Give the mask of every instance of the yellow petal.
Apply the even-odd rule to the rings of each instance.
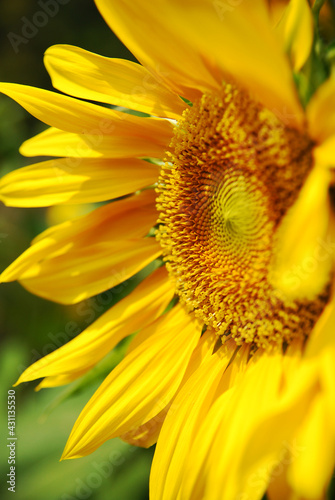
[[[137,127],[129,129],[127,134],[116,128],[113,135],[107,135],[98,130],[95,134],[75,134],[59,130],[54,128],[50,128],[45,131],[26,141],[21,145],[20,153],[25,156],[50,156],[69,157],[68,162],[69,166],[76,166],[82,158],[99,158],[103,157],[110,158],[153,157],[159,158],[163,157],[171,140],[172,134],[172,127],[170,122],[166,121],[167,128],[164,131],[161,127],[155,131],[147,130],[146,125],[153,122],[147,122],[148,118],[141,118],[141,128]],[[142,136],[138,135],[140,131],[144,132]]]
[[[303,361],[305,365],[314,368],[319,378],[320,393],[313,403],[312,407],[300,429],[298,439],[305,452],[297,457],[297,463],[293,462],[289,472],[289,480],[292,487],[307,499],[317,499],[322,498],[322,493],[330,479],[333,470],[335,458],[334,452],[335,446],[335,342],[334,334],[335,318],[335,301],[333,295],[316,324],[307,344]]]
[[[211,500],[220,500],[224,498],[237,498],[239,494],[243,495],[244,491],[239,472],[239,465],[244,454],[252,450],[244,448],[247,437],[261,417],[271,408],[278,394],[282,370],[282,354],[268,355],[264,353],[257,361],[252,361],[242,378],[232,387],[219,396],[212,406],[199,427],[195,438],[188,455],[189,457],[184,469],[184,478],[181,491],[181,498],[185,499],[211,498]],[[246,496],[250,498],[260,498],[253,496]],[[263,493],[266,488],[263,483]]]
[[[177,94],[192,100],[198,97],[204,92],[214,88],[219,88],[218,82],[213,77],[210,70],[200,55],[194,48],[192,41],[178,24],[188,22],[189,8],[180,3],[176,6],[172,2],[160,1],[159,8],[155,8],[149,3],[128,0],[111,2],[107,0],[96,0],[97,6],[110,27],[141,63],[154,75],[155,79],[162,82]],[[196,28],[201,27],[202,20],[198,19]]]
[[[86,373],[91,367],[90,366],[78,372],[74,372],[70,374],[52,376],[44,378],[40,383],[36,386],[35,391],[39,391],[43,388],[51,388],[66,385],[72,382]],[[20,383],[19,380],[14,386]]]
[[[269,109],[279,116],[284,122],[293,126],[300,127],[305,120],[295,87],[290,66],[278,40],[271,27],[267,3],[263,0],[244,0],[235,5],[229,2],[215,1],[196,1],[190,0],[186,2],[165,2],[169,5],[173,4],[175,8],[174,17],[174,25],[186,35],[191,40],[195,50],[199,52],[204,60],[209,59],[220,75],[229,75],[240,85],[247,90]]]
[[[285,296],[290,299],[306,297],[312,299],[322,292],[328,281],[333,262],[334,246],[329,241],[330,237],[328,233],[330,221],[330,211],[328,195],[330,180],[330,172],[323,167],[315,166],[309,175],[295,203],[284,218],[278,231],[278,241],[276,249],[276,257],[272,279],[274,286]]]
[[[47,226],[50,227],[58,225],[66,221],[72,220],[76,218],[87,214],[96,208],[96,203],[86,203],[84,204],[62,204],[54,205],[48,208],[45,213],[46,221]]]
[[[103,102],[128,108],[158,116],[179,119],[186,106],[181,99],[156,81],[148,70],[142,66],[126,60],[103,57],[79,48],[67,45],[56,45],[46,50],[44,62],[55,88],[73,96],[99,102]]]
[[[276,29],[282,41],[284,49],[289,56],[295,71],[299,71],[306,61],[310,53],[313,41],[313,34],[314,28],[313,23],[313,19],[310,7],[307,0],[290,0],[290,1]]]
[[[269,12],[272,22],[273,26],[275,26],[278,24],[282,17],[286,8],[287,0],[270,0],[269,5]]]
[[[58,159],[35,164],[11,172],[0,180],[0,199],[6,206],[33,207],[49,206],[64,203],[87,203],[103,201],[123,196],[155,183],[158,176],[157,167],[147,162],[138,159],[100,160],[80,160],[77,166],[72,166],[72,160],[64,159]]]
[[[269,407],[267,412],[263,414],[250,433],[241,451],[241,459],[238,465],[237,483],[239,483],[242,491],[251,498],[258,498],[267,487],[285,467],[293,461],[304,451],[297,440],[296,435],[317,393],[317,379],[315,370],[310,373],[302,370],[294,383],[294,387],[289,389],[283,397],[277,397]]]
[[[333,417],[329,414],[327,406],[323,397],[319,395],[315,399],[309,413],[306,417],[304,422],[300,427],[296,440],[299,445],[300,453],[297,453],[289,467],[288,476],[288,481],[293,490],[305,498],[313,500],[321,498],[331,478],[333,471],[335,459],[335,448],[334,431],[332,423]]]
[[[208,455],[210,449],[215,439],[216,432],[218,431],[224,412],[216,411],[210,411],[200,425],[196,436],[189,451],[189,455],[188,460],[184,466],[182,482],[180,492],[177,499],[194,500],[201,500],[205,498],[206,482],[209,470]],[[231,389],[222,394],[216,402],[216,405],[212,405],[211,409],[216,408],[219,403],[227,406],[232,397],[234,391]],[[204,422],[207,422],[206,430],[202,430]],[[193,446],[197,442],[197,451]],[[192,458],[193,466],[191,469],[191,459]],[[222,449],[225,443],[221,443]],[[211,416],[211,420],[209,422],[209,416]]]
[[[131,135],[132,129],[135,136],[142,137],[149,133],[153,134],[158,133],[161,128],[163,132],[167,128],[171,128],[171,124],[166,120],[158,118],[142,118],[118,111],[113,110],[56,93],[28,86],[8,83],[0,83],[0,91],[13,99],[39,120],[49,125],[65,131],[80,134],[117,135]]]
[[[201,327],[180,306],[176,307],[148,327],[152,332],[150,338],[129,354],[125,358],[111,373],[96,392],[81,413],[73,429],[63,454],[63,458],[73,458],[89,454],[107,440],[118,435],[128,432],[150,420],[156,415],[167,405],[174,395],[182,379],[193,351],[200,337]]]
[[[15,280],[25,274],[34,263],[65,254],[71,250],[89,248],[97,244],[120,241],[145,236],[148,232],[151,226],[155,224],[157,215],[155,209],[155,193],[150,189],[137,195],[105,205],[85,215],[49,228],[36,237],[32,242],[32,246],[28,249],[2,273],[1,278],[4,282]]]
[[[306,111],[309,127],[309,133],[312,138],[320,143],[335,135],[335,77],[333,75],[321,85],[312,97],[308,104]]]
[[[221,377],[233,353],[227,353],[225,357],[218,351],[214,355],[206,359],[188,380],[177,395],[169,411],[158,440],[151,471],[150,484],[150,495],[153,500],[159,500],[177,498],[183,474],[184,464],[195,436],[213,401]]]
[[[169,410],[170,406],[169,403],[163,410],[152,418],[142,425],[120,436],[121,439],[132,445],[145,448],[149,448],[156,443],[167,414]]]
[[[225,498],[236,498],[240,495],[252,499],[261,498],[272,478],[279,471],[274,468],[288,457],[295,447],[292,440],[312,401],[318,386],[316,372],[308,368],[299,371],[286,392],[282,396],[283,358],[282,352],[276,353],[264,353],[257,358],[257,353],[251,360],[245,374],[234,387],[219,397],[212,407],[201,428],[190,452],[193,459],[193,466],[191,471],[191,459],[185,473],[185,490],[183,498],[194,498],[191,493],[202,489],[204,497],[213,500]]]
[[[318,146],[314,148],[313,152],[315,163],[321,166],[329,167],[334,168],[335,166],[335,135],[332,135]]]
[[[141,426],[121,436],[122,439],[133,445],[144,447],[151,447],[157,440],[166,417],[169,411],[174,412],[178,406],[178,403],[175,403],[175,398],[183,388],[188,380],[201,365],[204,362],[211,356],[217,340],[216,334],[208,329],[201,337],[197,346],[193,352],[181,383],[176,393],[176,396],[164,407],[160,413]],[[149,338],[149,331],[137,344],[132,342],[132,351],[145,340]],[[142,332],[136,336],[135,339],[139,337]]]
[[[335,338],[333,333],[333,329],[335,324],[335,298],[333,293],[330,301],[326,306],[322,314],[317,322],[307,343],[305,353],[305,359],[317,359],[325,353],[331,350],[335,351]]]
[[[114,246],[109,243],[97,245],[91,248],[76,251],[36,264],[18,280],[29,291],[44,298],[64,304],[71,304],[79,302],[111,288],[128,279],[161,255],[161,249],[156,241],[152,237],[147,239],[129,240]]]
[[[317,366],[322,385],[323,393],[327,401],[329,409],[329,414],[333,416],[332,421],[335,422],[335,339],[334,335],[335,317],[335,299],[333,295],[316,324],[310,337],[307,343],[304,359],[304,363],[311,363]],[[332,428],[335,434],[335,423]]]
[[[0,275],[3,282],[19,279],[26,288],[43,297],[63,303],[74,303],[106,290],[127,279],[160,255],[161,251],[159,244],[152,238],[142,238],[155,223],[157,215],[154,206],[155,193],[147,191],[133,197],[104,206],[87,215],[51,228],[34,240],[33,245]]]
[[[117,345],[122,339],[150,323],[162,314],[174,295],[174,288],[169,281],[166,269],[163,267],[158,269],[142,282],[136,289],[110,309],[75,338],[63,346],[39,360],[25,370],[18,380],[16,384],[44,377],[63,378],[74,376],[71,381],[80,376],[82,371],[87,371],[97,363]],[[87,304],[80,308],[79,315],[92,314],[92,310]],[[111,300],[115,297],[111,294]]]
[[[286,121],[300,125],[303,120],[303,114],[297,98],[289,65],[281,49],[280,44],[272,32],[267,6],[264,0],[246,0],[239,2],[238,6],[219,1],[190,1],[183,2],[164,0],[160,1],[158,9],[153,9],[149,3],[145,5],[138,0],[120,1],[96,0],[97,6],[113,30],[140,61],[145,66],[159,77],[177,93],[192,100],[187,87],[205,92],[220,85],[224,75],[231,75],[239,83],[253,93],[270,109],[285,117]]]

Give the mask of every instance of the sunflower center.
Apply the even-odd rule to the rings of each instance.
[[[275,342],[291,341],[294,337],[308,335],[326,303],[326,293],[315,300],[287,300],[272,286],[269,280],[275,245],[277,228],[288,210],[294,202],[312,166],[312,144],[307,135],[287,127],[272,113],[250,99],[247,95],[228,83],[220,94],[204,95],[200,101],[185,111],[175,130],[175,134],[170,145],[169,159],[162,168],[158,188],[159,197],[157,203],[160,219],[158,238],[163,248],[169,272],[174,276],[181,301],[221,336],[232,336],[238,343],[251,342],[264,347]]]

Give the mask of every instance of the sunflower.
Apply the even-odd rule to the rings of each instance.
[[[312,10],[306,0],[291,0],[275,27],[265,0],[219,1],[160,0],[156,6],[137,0],[95,0],[102,16],[142,64],[98,56],[76,47],[57,45],[47,50],[44,61],[55,88],[67,95],[14,84],[1,83],[0,90],[50,127],[21,146],[22,155],[58,157],[11,172],[0,181],[0,196],[5,205],[23,207],[105,202],[90,213],[52,227],[37,237],[28,249],[1,274],[2,283],[17,280],[30,292],[63,304],[74,304],[114,287],[156,262],[137,287],[75,338],[24,371],[17,383],[43,378],[38,388],[57,386],[74,381],[97,365],[120,341],[134,333],[124,359],[112,370],[77,418],[62,457],[68,459],[89,454],[116,435],[130,443],[147,448],[157,442],[150,480],[150,500],[258,500],[266,491],[270,499],[323,499],[334,468],[335,430],[335,314],[333,292],[334,258],[334,197],[332,189],[335,146],[335,80],[326,48],[322,47],[315,24],[322,1],[316,2]]]

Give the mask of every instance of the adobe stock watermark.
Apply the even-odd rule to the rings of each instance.
[[[20,34],[12,32],[7,33],[7,37],[16,55],[19,51],[19,47],[23,44],[26,44],[38,34],[39,30],[47,25],[50,19],[55,17],[59,13],[60,6],[68,4],[71,0],[38,0],[37,4],[41,8],[35,12],[29,20],[26,16],[21,17],[22,25]]]
[[[234,11],[236,7],[237,7],[244,1],[242,0],[214,0],[213,3],[214,8],[218,15],[221,21],[223,21],[226,13]]]
[[[330,261],[330,258],[335,255],[335,240],[329,235],[323,239],[318,236],[313,253],[306,257],[298,264],[289,269],[284,275],[286,281],[292,291],[298,290],[302,282],[307,280],[309,276],[316,272],[320,264],[325,261]]]
[[[83,479],[78,476],[75,480],[75,488],[74,495],[64,494],[60,497],[60,500],[85,500],[91,497],[93,491],[100,487],[106,479],[112,476],[116,469],[125,463],[129,455],[130,455],[137,449],[134,447],[129,447],[123,452],[115,450],[108,455],[107,459],[99,462],[95,461],[91,463],[92,467],[92,471]]]
[[[299,117],[294,113],[287,108],[287,106],[283,106],[283,107],[279,109],[277,108],[272,108],[271,110],[272,112],[284,125],[289,126],[296,122],[297,121]]]
[[[299,445],[296,439],[291,442],[285,441],[282,444],[282,448],[279,457],[266,465],[266,466],[260,468],[250,476],[247,482],[248,486],[255,492],[255,489],[261,493],[264,492],[273,481],[284,473],[286,468],[294,462],[302,453],[306,451],[306,447]],[[247,492],[241,492],[236,498],[236,500],[251,500],[252,497]]]

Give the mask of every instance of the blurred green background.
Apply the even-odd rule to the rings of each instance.
[[[118,440],[109,441],[93,454],[82,459],[59,462],[59,458],[76,418],[105,375],[118,360],[125,348],[121,345],[119,349],[103,362],[82,384],[76,383],[60,388],[34,392],[35,383],[25,384],[16,388],[16,490],[14,497],[18,500],[66,500],[81,499],[104,500],[146,500],[148,496],[148,475],[153,452],[132,447]],[[52,90],[49,77],[43,65],[43,53],[49,46],[59,43],[73,44],[105,56],[135,59],[112,33],[99,14],[92,0],[50,0],[54,10],[53,15],[48,14],[47,22],[36,30],[26,27],[44,21],[38,13],[45,11],[49,0],[0,0],[0,51],[1,55],[0,80],[31,85]],[[76,307],[64,307],[33,296],[16,283],[0,285],[1,379],[1,444],[0,469],[2,478],[6,478],[2,486],[1,499],[13,498],[13,494],[7,490],[8,457],[7,438],[7,392],[25,367],[70,339],[65,330],[70,321],[75,323],[74,333],[78,332],[131,289],[142,277],[138,276],[105,297],[95,297],[86,306],[94,313],[83,316]],[[32,238],[47,227],[48,221],[56,216],[44,209],[7,208],[0,204],[0,267],[1,271],[28,247]],[[46,128],[7,97],[0,96],[0,175],[36,161],[19,156],[18,149],[22,142]]]

